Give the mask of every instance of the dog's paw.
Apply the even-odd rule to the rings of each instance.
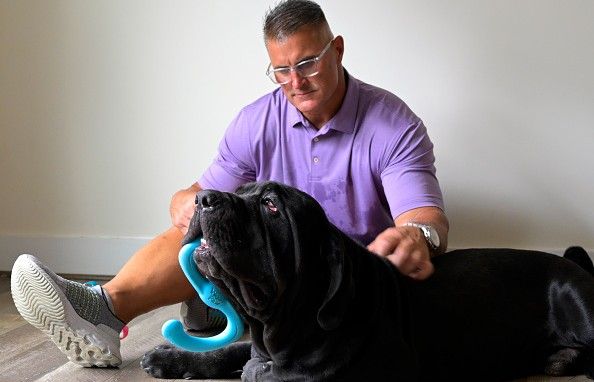
[[[154,378],[171,379],[181,378],[186,379],[198,378],[202,377],[191,372],[190,367],[192,365],[188,365],[184,356],[185,352],[170,345],[161,345],[146,353],[145,353],[140,363],[142,369]]]

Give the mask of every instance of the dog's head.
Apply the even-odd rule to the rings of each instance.
[[[342,234],[329,222],[321,206],[310,196],[294,188],[272,182],[244,184],[234,194],[208,190],[199,192],[196,197],[196,209],[183,243],[191,242],[201,235],[206,242],[195,251],[194,257],[199,269],[229,297],[239,311],[252,318],[264,322],[280,315],[290,314],[291,309],[311,309],[322,328],[331,329],[340,322],[341,312],[346,303],[345,284],[344,250],[340,239]]]

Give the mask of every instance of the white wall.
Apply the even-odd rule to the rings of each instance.
[[[8,270],[19,252],[34,252],[61,272],[114,273],[133,249],[169,225],[168,204],[172,192],[193,182],[210,162],[224,130],[239,108],[274,87],[263,74],[268,62],[261,35],[263,13],[273,1],[145,1],[14,0],[0,2],[0,270]],[[451,247],[502,246],[556,250],[578,243],[594,251],[594,67],[594,1],[586,0],[353,1],[321,1],[335,33],[343,35],[346,41],[345,66],[358,78],[388,89],[402,97],[425,122],[436,146],[437,166],[451,223]],[[96,245],[102,239],[110,245]]]

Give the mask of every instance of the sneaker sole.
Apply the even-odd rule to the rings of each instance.
[[[13,267],[11,277],[11,292],[16,308],[24,319],[32,325],[48,335],[69,360],[84,367],[114,367],[121,364],[121,356],[119,350],[119,343],[115,343],[109,338],[114,336],[119,339],[116,331],[103,325],[96,326],[80,317],[76,312],[60,288],[52,279],[38,264],[35,258],[29,255],[20,255]]]

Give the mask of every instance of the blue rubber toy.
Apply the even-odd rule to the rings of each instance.
[[[200,238],[195,241],[189,243],[183,246],[179,253],[179,262],[184,273],[204,303],[212,308],[219,310],[226,316],[227,324],[224,330],[220,333],[211,337],[198,337],[190,335],[184,330],[183,325],[179,320],[169,320],[162,327],[162,335],[175,346],[191,351],[198,352],[203,352],[218,349],[238,340],[243,334],[244,325],[240,317],[227,299],[216,286],[206,279],[199,271],[193,259],[193,254],[196,248],[199,246],[202,239]]]

